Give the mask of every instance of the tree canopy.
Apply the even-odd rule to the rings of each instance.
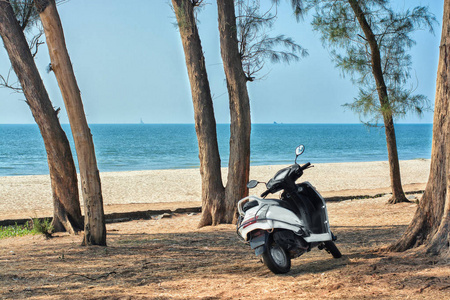
[[[274,37],[270,36],[268,32],[273,26],[277,18],[275,5],[267,9],[261,9],[260,0],[238,0],[235,2],[236,10],[237,32],[238,42],[243,68],[248,81],[253,81],[257,73],[263,69],[266,61],[269,60],[273,63],[284,62],[288,64],[293,61],[297,61],[308,54],[307,50],[300,46],[291,38],[281,34]]]
[[[356,112],[363,118],[369,118],[368,123],[377,123],[383,115],[391,115],[395,118],[404,116],[411,111],[420,114],[429,107],[428,100],[424,95],[414,94],[415,86],[410,84],[411,72],[411,57],[407,52],[415,43],[411,35],[414,31],[426,29],[432,32],[436,21],[435,17],[429,12],[427,7],[420,6],[401,12],[397,12],[392,9],[388,0],[328,0],[324,1],[308,0],[308,9],[315,8],[315,12],[312,24],[314,29],[321,33],[323,43],[331,49],[330,53],[338,68],[342,70],[343,75],[350,75],[353,82],[359,86],[359,94],[353,103],[349,103],[345,106]],[[381,105],[377,98],[377,86],[374,78],[371,60],[372,52],[367,39],[351,7],[351,2],[357,3],[361,8],[368,25],[371,29],[379,49],[382,71],[388,94],[388,101]]]
[[[44,43],[41,39],[44,32],[40,25],[39,16],[35,8],[32,0],[10,0],[9,2],[11,6],[14,13],[15,17],[18,22],[21,29],[24,33],[27,38],[27,40],[29,47],[32,52],[32,56],[35,57],[38,51],[38,47]],[[11,82],[12,68],[11,66],[6,76],[0,75],[0,87],[5,87],[17,92],[22,93],[23,91],[18,81],[14,82]]]

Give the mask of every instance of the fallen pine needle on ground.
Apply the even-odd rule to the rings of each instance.
[[[399,253],[387,253],[381,250],[400,237],[410,222],[417,205],[413,203],[386,205],[388,196],[376,198],[347,200],[327,203],[332,231],[339,237],[336,244],[344,255],[342,259],[334,259],[326,252],[315,249],[292,261],[292,270],[284,275],[274,275],[264,266],[249,247],[238,239],[234,225],[223,225],[198,229],[199,215],[185,214],[174,215],[170,218],[133,221],[107,224],[108,238],[108,247],[80,247],[81,236],[58,234],[47,240],[41,236],[29,236],[0,239],[0,299],[228,299],[318,299],[322,298],[347,299],[450,299],[450,268],[448,262],[439,261],[432,257],[420,257],[415,252]]]

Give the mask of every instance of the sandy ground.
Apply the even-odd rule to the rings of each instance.
[[[349,200],[328,203],[331,228],[338,237],[336,244],[344,256],[335,260],[327,253],[316,248],[293,260],[291,271],[284,275],[274,275],[264,266],[249,247],[238,239],[233,225],[223,225],[198,229],[199,215],[179,214],[166,219],[138,220],[120,223],[107,224],[107,247],[80,247],[81,236],[58,234],[48,240],[41,236],[27,236],[0,240],[0,299],[209,299],[426,299],[450,299],[450,264],[432,257],[422,256],[415,252],[400,253],[387,253],[379,250],[399,238],[411,219],[417,206],[413,203],[386,205],[387,197]]]
[[[201,181],[198,169],[183,169],[179,170],[162,170],[119,172],[109,172],[101,173],[101,177],[103,196],[106,213],[124,210],[124,204],[130,209],[158,209],[162,203],[184,206],[200,205],[201,195]],[[316,164],[314,168],[306,170],[301,180],[310,182],[325,196],[352,194],[367,195],[383,192],[388,193],[390,184],[388,162],[354,162],[352,163],[338,163]],[[0,220],[5,219],[40,217],[51,217],[53,209],[49,175],[40,175],[38,176],[22,176],[0,177]],[[423,184],[427,182],[429,171],[430,160],[417,159],[419,160],[401,161],[402,184],[406,186],[418,184],[419,188],[423,188]],[[282,166],[256,166],[251,168],[250,178],[264,182],[271,178]],[[260,185],[250,193],[259,194],[264,190],[264,186]],[[223,177],[225,181],[227,169],[223,169]]]
[[[82,237],[58,233],[48,240],[41,236],[30,236],[0,239],[0,299],[250,299],[450,299],[450,262],[422,255],[420,251],[411,251],[404,253],[387,253],[384,248],[399,238],[410,222],[417,206],[414,202],[387,206],[388,194],[381,197],[328,202],[327,206],[332,230],[338,237],[336,244],[343,254],[342,258],[334,259],[326,252],[315,249],[293,260],[291,271],[284,275],[273,275],[261,262],[249,247],[238,239],[234,225],[223,225],[198,229],[199,214],[173,214],[170,218],[137,220],[107,224],[107,247],[80,247]],[[106,211],[126,207],[131,210],[146,206],[154,208],[171,205],[175,207],[199,204],[200,182],[198,170],[170,170],[137,172],[103,173],[102,180]],[[346,194],[364,194],[390,190],[387,162],[368,163],[320,164],[305,173],[304,180],[310,181],[324,194],[335,195]],[[51,193],[47,176],[0,177],[0,217],[42,213],[51,215]],[[428,177],[429,160],[415,160],[401,162],[403,184],[423,188]],[[269,179],[280,166],[253,167],[251,177],[262,181]],[[409,195],[419,200],[421,194]]]

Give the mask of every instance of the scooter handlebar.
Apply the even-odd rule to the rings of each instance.
[[[267,190],[261,194],[262,199],[263,198],[267,196],[270,192],[270,190]]]
[[[287,176],[291,178],[289,179],[295,183],[296,180],[302,176],[304,170],[310,167],[312,163],[308,162],[304,165],[300,167],[297,163],[287,168],[281,170],[276,174],[274,178],[272,178],[266,186],[271,185],[269,186],[271,187],[261,194],[262,199],[268,195],[268,194],[276,192],[280,190],[279,186],[280,180],[285,180]],[[272,180],[274,180],[275,178],[275,183],[271,184]],[[282,178],[277,178],[278,176],[282,176]]]
[[[300,168],[302,171],[306,169],[310,166],[312,165],[310,164],[312,163],[308,162],[306,164],[300,167]]]

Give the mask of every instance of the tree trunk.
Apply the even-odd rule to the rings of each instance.
[[[78,87],[66,46],[61,22],[56,7],[54,0],[36,0],[35,4],[40,16],[43,25],[52,66],[61,91],[68,115],[74,140],[78,158],[80,173],[82,192],[84,201],[85,213],[84,234],[83,245],[99,245],[106,246],[106,231],[100,179],[95,154],[92,136],[85,117],[83,105]]]
[[[356,16],[371,50],[371,56],[372,72],[376,83],[380,104],[382,108],[383,118],[384,121],[390,171],[392,193],[392,197],[388,202],[392,204],[403,202],[409,202],[404,193],[401,182],[400,169],[396,141],[394,124],[386,85],[384,79],[381,64],[381,56],[375,36],[365,17],[364,13],[359,5],[358,0],[347,0]]]
[[[226,208],[224,204],[224,195],[225,193],[222,181],[220,159],[217,142],[216,125],[214,114],[213,106],[201,43],[194,15],[194,5],[191,0],[172,0],[173,6],[177,20],[184,51],[187,69],[190,82],[195,118],[195,125],[197,136],[199,149],[200,169],[202,181],[202,214],[199,227],[210,225],[215,225],[225,222]]]
[[[218,12],[218,18],[220,37],[221,52],[224,69],[227,81],[227,85],[229,97],[231,122],[230,129],[230,153],[227,184],[225,191],[225,199],[227,215],[226,220],[227,223],[236,222],[237,218],[237,201],[248,195],[248,189],[246,185],[249,179],[250,161],[250,137],[251,129],[250,106],[248,93],[246,84],[247,79],[243,70],[238,45],[234,0],[217,0]]]
[[[395,132],[393,119],[392,115],[387,115],[389,116],[384,116],[385,131],[388,153],[388,157],[390,170],[390,174],[392,193],[392,197],[388,201],[389,204],[394,204],[402,202],[409,202],[406,197],[403,190],[401,180],[400,172],[400,168],[397,149]]]
[[[58,120],[57,113],[53,108],[38,71],[22,30],[14,15],[13,9],[7,1],[0,1],[0,33],[15,72],[20,82],[29,106],[43,138],[47,156],[52,189],[54,209],[53,226],[55,231],[67,231],[72,234],[76,233],[83,228],[83,221],[80,208],[76,170],[68,140]]]
[[[437,79],[434,118],[430,174],[425,192],[420,202],[419,206],[411,223],[401,238],[394,244],[389,247],[390,251],[404,251],[410,248],[425,245],[424,250],[428,253],[434,255],[441,255],[446,258],[450,258],[450,154],[450,121],[448,117],[450,113],[450,107],[449,103],[450,93],[450,0],[445,0],[444,5],[443,26],[442,31]]]

